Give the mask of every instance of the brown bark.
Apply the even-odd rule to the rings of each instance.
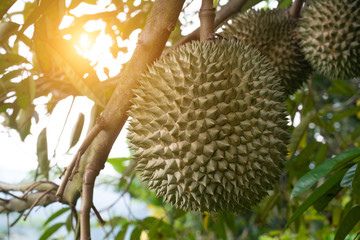
[[[220,27],[222,23],[236,13],[240,11],[245,6],[248,1],[249,0],[232,0],[224,6],[222,8],[216,15],[214,22],[214,26],[215,30]],[[199,40],[200,38],[200,28],[197,28],[197,29],[177,42],[174,46],[167,50],[165,53],[167,53],[181,45],[194,40]],[[254,4],[261,1],[259,0],[253,0],[251,1],[255,3]]]
[[[300,17],[300,13],[303,5],[303,0],[295,0],[295,1],[289,10],[289,13],[290,17],[295,18],[296,18],[296,19]]]
[[[199,13],[200,23],[200,39],[201,41],[205,41],[212,33],[214,33],[215,28],[214,25],[215,14],[215,10],[213,6],[213,0],[203,0],[201,8]]]
[[[95,138],[89,149],[88,162],[85,168],[83,177],[82,200],[80,218],[81,228],[80,232],[82,240],[90,239],[90,210],[92,206],[93,190],[95,180],[100,171],[104,166],[112,146],[128,117],[127,112],[130,106],[130,101],[133,95],[132,91],[137,85],[137,81],[143,71],[146,70],[147,66],[160,56],[163,49],[170,34],[174,28],[184,2],[184,0],[157,0],[154,5],[148,17],[146,25],[138,41],[137,46],[131,59],[120,76],[118,84],[109,102],[103,112],[102,117],[105,122],[105,127]]]

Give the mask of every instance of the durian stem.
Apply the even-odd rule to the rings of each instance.
[[[93,205],[93,190],[95,181],[100,171],[104,166],[112,146],[125,123],[128,117],[127,112],[130,106],[130,101],[133,96],[132,90],[138,85],[137,80],[150,64],[160,56],[171,32],[173,31],[184,3],[184,0],[169,1],[167,0],[156,0],[147,19],[145,27],[139,38],[136,48],[130,60],[126,66],[121,72],[116,88],[102,114],[102,117],[107,125],[97,135],[90,146],[87,150],[86,160],[87,164],[84,170],[82,189],[82,196],[80,216],[80,240],[86,240],[90,239],[90,211]],[[85,158],[84,154],[81,158]]]
[[[250,1],[246,0],[233,0],[231,1],[230,1],[224,6],[221,9],[216,15],[215,20],[215,29],[219,28],[224,21],[229,18],[233,15],[242,10],[242,9],[246,4],[248,1],[252,5],[262,1],[260,0],[255,0]],[[198,40],[200,36],[200,28],[197,28],[197,29],[174,44],[171,48],[167,49],[164,53],[166,54],[170,52],[172,50],[186,43],[194,40]]]
[[[303,0],[295,0],[293,4],[289,10],[289,16],[296,19],[300,17],[300,13],[303,5]]]
[[[200,23],[200,41],[205,41],[210,35],[214,33],[215,28],[214,27],[215,13],[215,9],[213,6],[213,0],[202,0],[202,5],[199,13]]]

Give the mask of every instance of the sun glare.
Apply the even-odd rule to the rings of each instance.
[[[88,49],[90,46],[89,36],[88,35],[83,33],[84,34],[81,34],[80,42],[81,48],[86,49]]]

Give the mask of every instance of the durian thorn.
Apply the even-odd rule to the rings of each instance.
[[[293,18],[298,19],[300,17],[300,13],[303,5],[303,0],[295,0],[293,4],[289,10],[289,16]]]

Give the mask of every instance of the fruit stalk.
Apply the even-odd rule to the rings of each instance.
[[[200,41],[205,41],[214,31],[215,9],[213,6],[213,1],[211,0],[203,0],[201,8],[199,13],[200,23]]]

